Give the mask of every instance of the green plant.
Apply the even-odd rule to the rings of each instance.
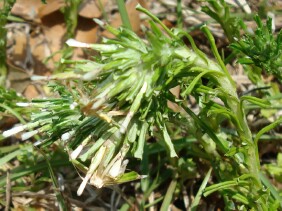
[[[273,74],[281,82],[281,57],[282,59],[281,51],[282,29],[276,36],[272,33],[274,31],[272,18],[268,17],[265,25],[258,15],[253,16],[257,26],[254,32],[246,26],[242,19],[235,15],[230,13],[231,7],[223,0],[208,0],[208,6],[203,6],[202,11],[206,13],[220,24],[224,32],[230,43],[230,48],[235,51],[231,54],[238,56],[238,62],[244,65],[249,65],[244,69],[254,84],[262,83],[261,78],[261,70],[265,71],[269,74]],[[244,35],[240,37],[240,30],[244,29]],[[251,74],[247,72],[251,70]]]
[[[281,29],[277,36],[273,36],[272,19],[268,17],[265,25],[259,17],[260,16],[255,16],[254,19],[257,24],[257,28],[254,33],[245,33],[242,39],[238,40],[231,45],[232,48],[242,53],[244,57],[239,59],[239,63],[247,65],[253,65],[260,69],[256,71],[252,71],[252,75],[260,79],[261,72],[262,70],[267,72],[267,74],[272,74],[278,79],[281,84],[282,80],[282,68],[281,70],[282,62],[282,31]],[[246,25],[245,27],[244,27],[247,32]]]
[[[213,170],[216,184],[207,185],[212,171],[208,170],[191,208],[194,211],[199,204],[201,195],[207,196],[217,191],[224,200],[226,209],[257,210],[274,210],[281,209],[282,200],[274,187],[262,176],[258,152],[258,141],[263,134],[281,123],[281,118],[269,126],[264,128],[254,137],[247,123],[245,109],[251,104],[263,109],[271,106],[267,100],[247,95],[239,97],[236,91],[236,85],[223,62],[217,50],[214,39],[206,25],[201,28],[207,38],[216,61],[209,58],[197,48],[191,36],[181,29],[170,30],[156,17],[139,5],[136,8],[149,16],[151,29],[146,31],[146,42],[140,38],[128,28],[116,29],[98,20],[96,22],[116,36],[116,39],[104,39],[102,44],[88,44],[69,39],[66,44],[72,47],[92,48],[101,54],[91,60],[74,61],[62,59],[61,63],[69,65],[68,71],[47,77],[34,76],[32,79],[55,80],[49,85],[54,93],[58,94],[59,98],[38,99],[26,104],[18,104],[35,109],[29,122],[5,131],[2,136],[7,137],[28,129],[32,131],[22,133],[24,139],[40,133],[42,138],[34,144],[45,149],[58,142],[69,155],[70,160],[77,169],[84,174],[81,184],[77,191],[78,196],[82,194],[87,183],[99,188],[106,186],[143,178],[141,188],[145,196],[139,206],[143,209],[152,206],[145,202],[153,190],[165,181],[171,180],[165,195],[151,204],[157,203],[162,200],[161,210],[167,210],[174,196],[179,189],[178,185],[195,176],[195,164],[189,157],[205,159]],[[149,160],[151,154],[164,155],[162,149],[166,149],[166,158],[157,162],[168,162],[173,170],[167,169],[159,174],[160,169],[149,173]],[[126,171],[126,166],[137,160],[142,159],[141,172],[149,176],[145,178],[134,171]],[[200,112],[193,111],[187,100],[191,96],[195,98]],[[180,85],[180,97],[173,95],[170,89]],[[182,40],[185,36],[190,42],[191,48],[187,47]],[[173,102],[177,109],[173,110],[168,106],[167,101]],[[157,174],[152,180],[151,174]],[[181,157],[183,151],[187,152]],[[161,26],[165,33],[157,25]]]

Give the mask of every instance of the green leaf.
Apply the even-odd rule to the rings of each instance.
[[[168,133],[165,123],[163,122],[163,118],[161,113],[159,111],[157,114],[157,123],[159,128],[162,132],[162,137],[163,135],[164,142],[167,147],[170,154],[170,157],[178,157],[175,151],[174,146],[172,142],[169,134]]]
[[[166,144],[168,148],[170,153],[170,157],[178,157],[175,151],[174,146],[169,135],[167,131],[166,125],[164,123],[162,131],[163,132],[163,136],[165,143]]]
[[[234,115],[231,111],[226,108],[225,107],[214,104],[213,105],[208,112],[208,115],[213,114],[218,114],[223,115],[232,121],[232,122],[238,129],[242,130],[242,127],[236,115]],[[215,105],[217,106],[214,106]]]
[[[269,187],[270,192],[276,201],[277,200],[280,204],[280,208],[282,208],[282,198],[279,193],[276,189],[267,178],[261,171],[259,174],[259,175],[262,182],[268,189]]]
[[[171,203],[173,199],[173,197],[177,184],[178,183],[176,179],[173,179],[170,184],[167,190],[165,197],[161,206],[160,211],[165,211],[169,210],[169,206]]]
[[[190,210],[192,211],[196,211],[198,206],[200,202],[201,197],[204,191],[204,189],[205,189],[211,174],[212,170],[212,168],[210,168],[203,181],[193,201],[190,207]]]
[[[271,104],[268,100],[264,99],[260,99],[252,96],[245,96],[247,95],[243,96],[240,98],[241,102],[241,103],[245,100],[253,104],[260,106],[262,108],[268,108],[272,105]]]
[[[132,181],[144,178],[146,176],[142,176],[135,172],[136,171],[132,171],[130,172],[129,172],[122,174],[122,176],[115,181],[115,182],[119,184]]]
[[[34,166],[28,167],[24,166],[20,166],[12,170],[11,171],[11,181],[13,181],[20,178],[36,172],[48,169],[48,166],[46,162],[41,162],[39,163],[38,163]],[[58,161],[57,159],[56,161],[52,161],[52,166],[54,167],[58,167],[67,166],[71,163],[70,162],[62,160]],[[3,187],[6,183],[6,175],[0,177],[0,186]]]
[[[240,64],[254,64],[254,63],[251,59],[247,58],[239,58],[238,61]],[[235,48],[235,47],[234,46],[234,48]]]
[[[200,128],[206,133],[210,136],[210,137],[216,144],[223,153],[226,153],[229,149],[227,145],[219,139],[211,128],[203,121],[192,111],[187,107],[182,105],[181,106],[193,119],[198,126]]]
[[[108,131],[108,132],[104,134],[92,145],[90,149],[85,152],[84,154],[79,157],[82,161],[85,161],[96,152],[97,152],[97,151],[103,144],[106,140],[116,132],[117,128],[112,128],[112,129]]]
[[[138,140],[138,143],[136,151],[134,153],[134,157],[141,159],[142,159],[144,149],[146,134],[148,130],[149,124],[147,122],[143,122],[140,132]]]
[[[134,143],[136,139],[138,133],[140,133],[138,129],[138,125],[136,121],[134,121],[130,128],[128,132],[128,139],[130,143]]]
[[[279,119],[269,125],[268,125],[259,131],[256,136],[254,140],[255,143],[257,144],[258,141],[263,134],[271,130],[277,126],[282,123],[282,117],[279,118]]]
[[[18,144],[13,144],[15,145],[5,146],[0,147],[0,154],[3,154],[11,152],[12,151],[16,151],[14,150],[19,149],[20,145]]]
[[[33,146],[29,145],[27,146],[26,146],[22,148],[8,154],[0,158],[0,167],[11,160],[17,156],[18,156],[25,152],[25,150],[28,150],[32,148],[32,147]]]
[[[189,85],[187,89],[183,92],[182,91],[181,96],[186,96],[190,94],[199,80],[205,75],[208,74],[212,74],[210,75],[214,74],[217,75],[221,73],[217,71],[208,70],[204,70],[204,71],[197,75]]]
[[[205,187],[204,194],[203,194],[205,197],[213,193],[214,192],[221,190],[227,189],[231,189],[235,186],[245,186],[249,185],[249,181],[224,181],[226,182],[221,182],[210,186],[206,188]]]

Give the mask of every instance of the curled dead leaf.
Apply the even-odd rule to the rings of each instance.
[[[89,18],[89,19],[101,17],[103,8],[100,8],[105,6],[108,0],[85,0],[80,4],[79,11],[78,15],[85,18]],[[101,6],[100,4],[101,1]]]
[[[43,5],[39,8],[38,14],[41,19],[46,16],[51,14],[52,13],[57,11],[65,5],[64,1],[62,0],[51,0],[53,1],[48,1],[48,3]]]
[[[43,5],[41,1],[42,0],[17,0],[13,7],[12,8],[11,12],[12,14],[20,17],[27,20],[31,20],[35,22],[39,22],[38,13],[39,8]]]

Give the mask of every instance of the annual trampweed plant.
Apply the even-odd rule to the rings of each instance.
[[[3,132],[3,137],[8,137],[21,132],[21,137],[24,141],[35,135],[41,135],[34,145],[43,149],[49,148],[54,143],[62,147],[69,156],[70,161],[82,175],[81,183],[77,190],[77,195],[82,195],[87,184],[99,188],[141,179],[141,188],[144,193],[144,198],[139,205],[141,210],[147,208],[146,199],[168,176],[171,181],[162,203],[161,210],[167,210],[176,193],[189,178],[194,178],[197,171],[194,159],[204,160],[206,175],[195,198],[189,206],[191,210],[196,210],[201,198],[216,192],[221,196],[227,210],[277,210],[282,208],[281,196],[262,173],[258,149],[258,143],[262,135],[282,122],[281,118],[261,130],[256,134],[252,134],[246,118],[247,106],[254,105],[260,108],[269,108],[269,100],[248,95],[238,96],[235,83],[227,69],[216,47],[214,38],[206,25],[201,28],[210,45],[214,58],[210,58],[197,47],[190,35],[181,29],[169,29],[158,19],[138,4],[137,9],[150,17],[150,29],[144,28],[146,39],[142,39],[129,29],[121,27],[116,29],[98,20],[96,22],[114,35],[115,39],[103,39],[102,44],[89,44],[70,39],[65,43],[71,47],[90,48],[100,53],[91,60],[76,61],[61,59],[62,63],[68,66],[67,71],[47,77],[34,76],[32,80],[53,80],[49,84],[53,92],[58,94],[56,98],[37,99],[30,102],[18,102],[16,106],[24,108],[33,108],[34,112],[30,115],[30,121]],[[234,43],[233,48],[247,56],[249,61],[271,73],[279,75],[281,57],[269,57],[272,62],[268,63],[260,51],[264,51],[256,41],[270,39],[269,49],[281,55],[281,34],[274,38],[269,29],[269,20],[266,27],[257,18],[258,28],[255,35],[247,35],[241,40],[230,38]],[[157,169],[151,172],[148,170],[157,159],[160,165],[166,161],[173,171]],[[189,101],[192,96],[196,102],[199,110],[193,109]],[[171,89],[180,86],[180,95],[171,94]],[[131,163],[136,163],[136,159],[141,161],[141,170],[136,169]],[[165,156],[164,160],[155,158],[153,162],[150,156]],[[189,40],[191,47],[187,47],[183,42],[184,38]],[[168,101],[172,102],[174,107],[169,106]],[[212,174],[214,179],[209,183]]]

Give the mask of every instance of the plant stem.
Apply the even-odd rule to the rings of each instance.
[[[108,16],[106,12],[103,4],[101,0],[98,0],[99,7],[102,12],[102,15],[106,22],[108,22]]]
[[[76,28],[77,27],[78,9],[79,6],[81,2],[81,0],[65,0],[67,6],[66,6],[64,14],[65,15],[65,19],[67,26],[67,30],[66,39],[69,39],[74,37]]]
[[[183,23],[182,8],[182,0],[177,0],[177,26],[178,28],[182,28],[183,27]]]
[[[239,126],[240,124],[241,128],[237,128],[237,131],[239,135],[242,144],[247,141],[248,147],[246,155],[246,163],[248,166],[249,171],[259,180],[260,163],[259,162],[257,145],[254,141],[245,116],[244,110],[241,106],[240,101],[236,92],[236,88],[235,83],[226,68],[223,62],[220,57],[216,47],[214,39],[206,26],[205,26],[202,28],[204,32],[209,40],[210,41],[212,50],[216,58],[219,63],[221,68],[225,73],[227,78],[228,78],[230,87],[229,88],[231,91],[233,88],[233,95],[231,95],[234,100],[230,99],[231,100],[227,100],[227,106],[231,109],[234,114],[237,114],[237,117],[239,121]],[[261,183],[259,188],[263,187],[262,186]]]
[[[129,19],[127,11],[125,5],[124,1],[126,0],[117,0],[117,1],[119,12],[120,13],[123,25],[125,27],[131,30],[132,30],[131,24]]]
[[[234,84],[234,82],[231,77],[227,71],[217,64],[210,60],[208,62],[196,53],[187,49],[188,48],[182,48],[174,52],[179,56],[183,58],[183,59],[188,58],[194,61],[194,66],[203,68],[205,69],[214,70],[225,73],[225,75],[218,77],[217,82],[224,92],[226,92],[228,97],[225,102],[225,106],[230,109],[233,114],[236,114],[240,127],[236,129],[241,142],[238,147],[242,148],[244,149],[245,163],[244,161],[247,171],[248,172],[240,172],[241,175],[247,173],[253,175],[251,176],[260,182],[258,184],[250,182],[250,190],[252,193],[253,197],[257,197],[261,194],[259,192],[263,187],[260,181],[261,181],[259,175],[260,170],[260,166],[257,146],[253,140],[251,132],[248,126],[244,111],[241,106]],[[257,210],[261,210],[259,203],[257,204]],[[263,200],[265,198],[262,196]]]
[[[0,9],[0,86],[4,86],[5,84],[6,79],[7,75],[6,58],[6,39],[7,31],[5,27],[9,13],[12,7],[15,2],[15,0],[4,0],[2,9]]]
[[[170,37],[178,39],[171,31],[171,30],[166,27],[157,17],[144,8],[139,4],[136,6],[136,10],[140,11],[147,15],[154,21],[160,25],[166,32]]]
[[[65,37],[66,41],[67,40],[71,38],[74,38],[77,25],[78,13],[78,8],[81,2],[81,0],[65,0],[66,5],[64,9],[64,17],[66,24],[67,31]],[[66,60],[71,58],[73,53],[73,48],[69,47],[68,45],[64,44],[62,51],[61,49],[62,55],[62,59],[64,59]],[[66,66],[67,65],[63,63],[59,63],[59,65],[56,71],[57,72],[63,72]]]

